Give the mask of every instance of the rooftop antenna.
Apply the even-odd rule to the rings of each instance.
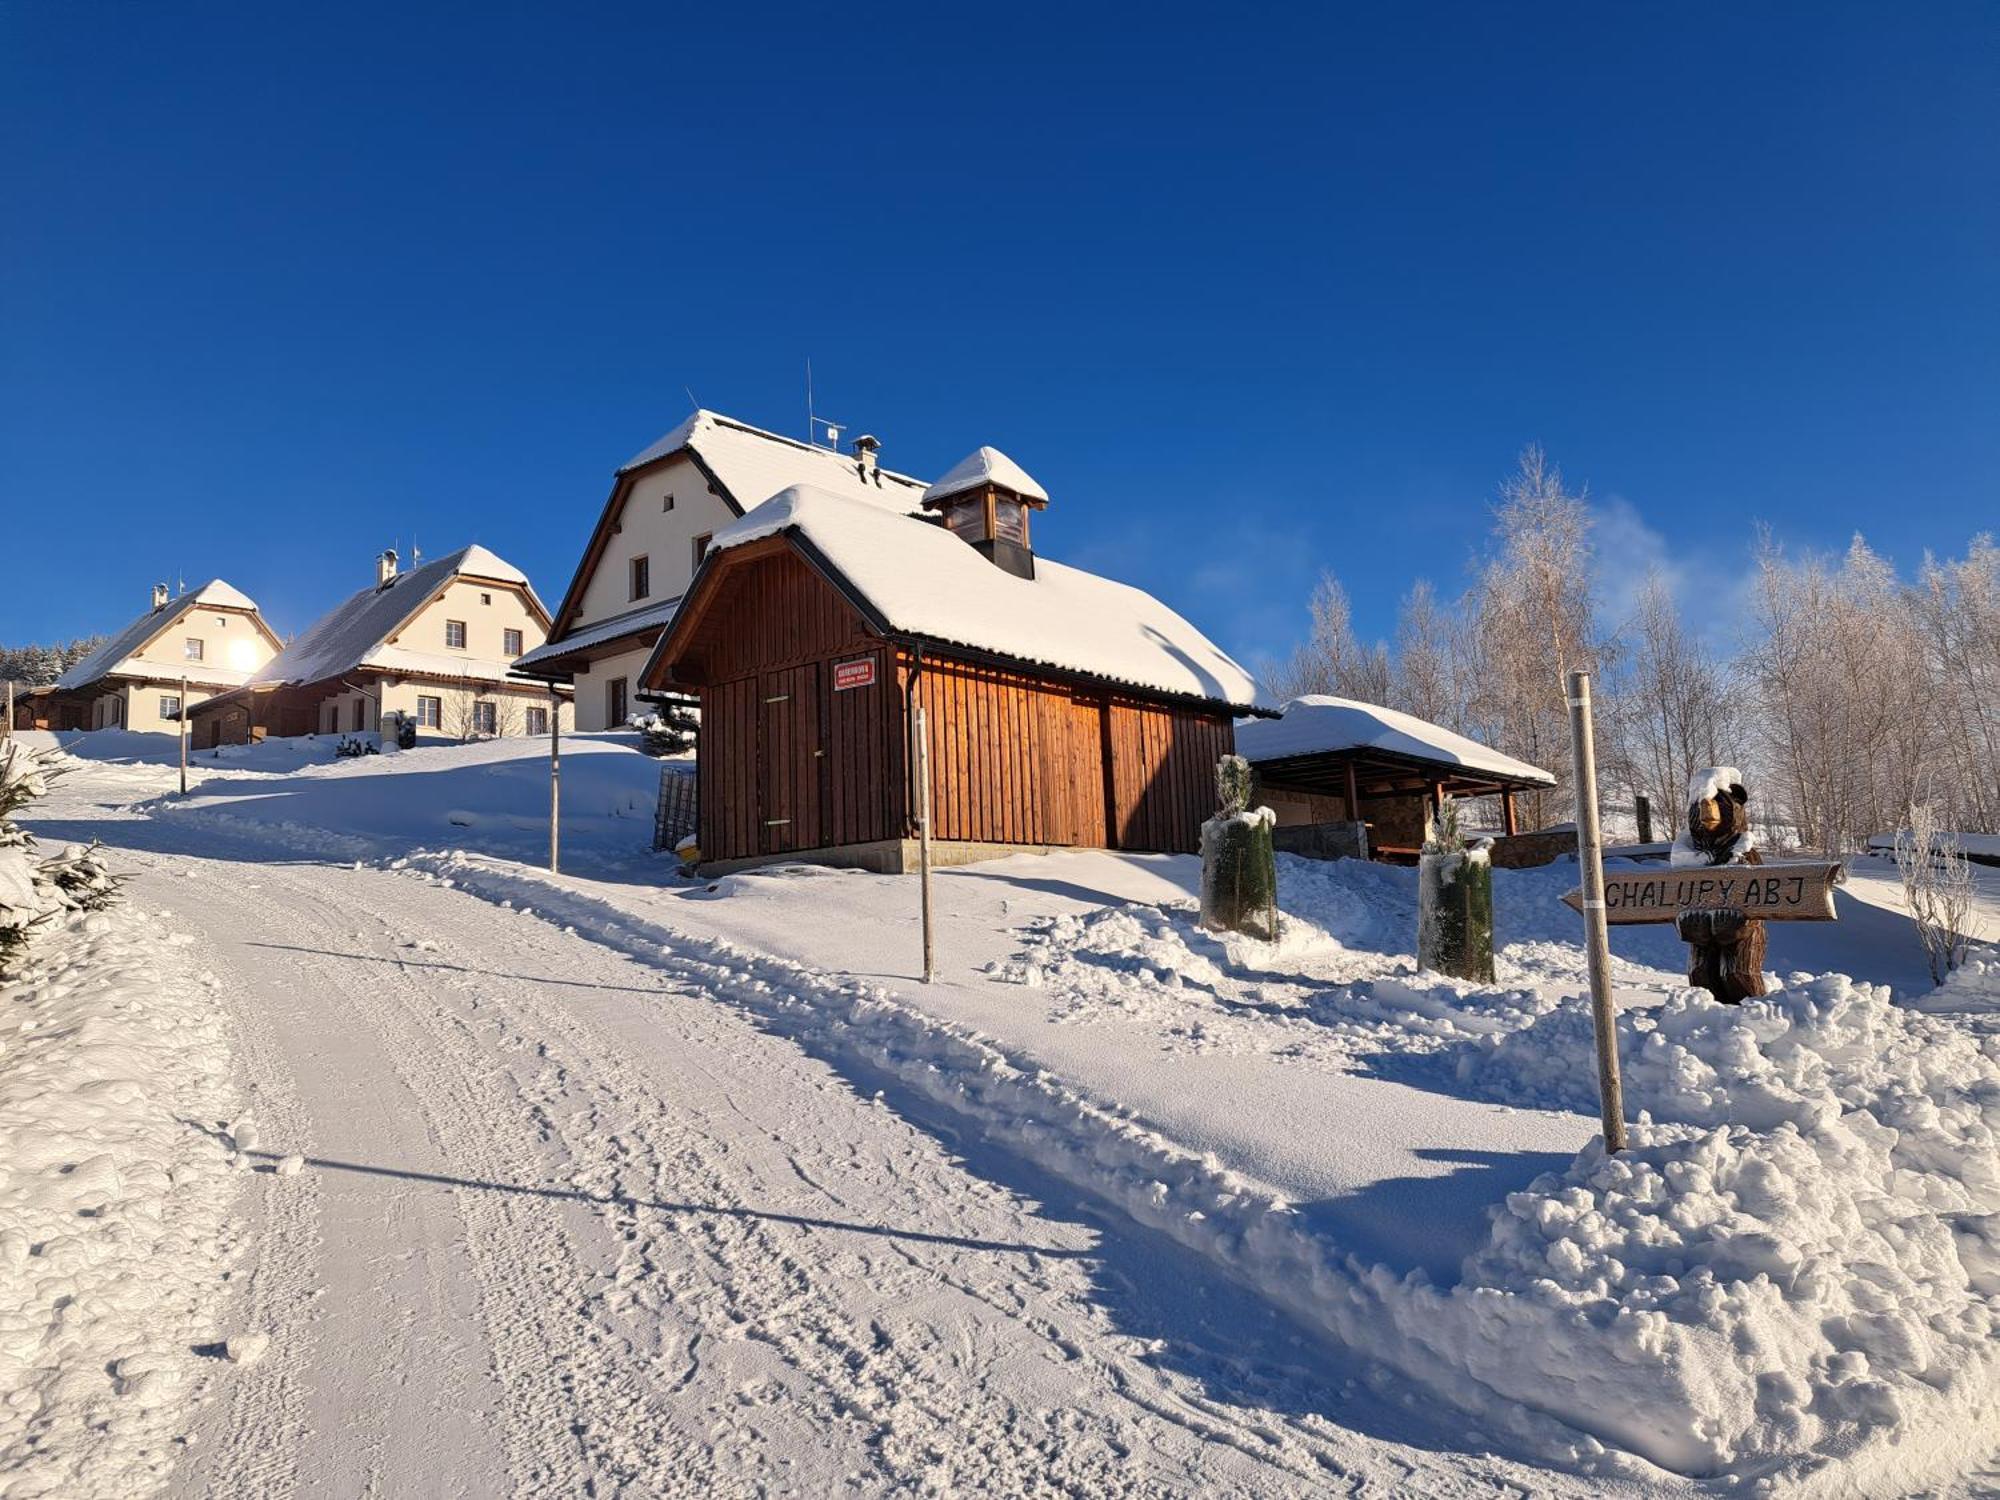
[[[819,446],[819,436],[824,433],[826,447],[838,451],[840,435],[846,425],[816,416],[811,362],[809,357],[806,362],[807,406],[808,427],[807,440],[809,445]]]

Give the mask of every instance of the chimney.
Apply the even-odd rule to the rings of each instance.
[[[163,582],[154,584],[152,591],[152,610],[157,611],[163,610],[168,604],[170,597],[168,586]]]
[[[377,588],[385,587],[397,574],[398,556],[394,548],[384,550],[377,559]]]
[[[862,434],[853,441],[852,448],[858,474],[865,481],[873,482],[878,475],[880,441],[872,435]]]
[[[1029,533],[1030,511],[1047,508],[1047,493],[1008,456],[990,447],[980,447],[924,492],[920,504],[935,513],[954,534],[968,542],[1003,570],[1028,580],[1036,577]]]

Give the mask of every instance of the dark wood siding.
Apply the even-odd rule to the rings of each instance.
[[[758,678],[746,677],[705,687],[700,694],[702,716],[698,755],[700,817],[699,846],[708,858],[736,858],[758,853],[757,722]]]
[[[1099,700],[1068,685],[994,668],[928,657],[924,667],[922,693],[929,712],[934,833],[941,840],[1103,847],[1107,839]]]
[[[1216,809],[1214,770],[1217,759],[1233,749],[1233,722],[1219,716],[1125,698],[1114,698],[1110,704],[1108,741],[1112,758],[1113,821],[1118,848],[1188,852],[1198,849],[1200,824]]]
[[[823,818],[827,800],[821,795],[824,763],[821,663],[811,663],[761,674],[757,746],[760,801],[760,853],[780,853],[823,846],[827,841]]]
[[[896,838],[911,835],[905,696],[914,659],[875,636],[840,594],[797,554],[782,544],[739,556],[711,577],[666,670],[672,682],[698,687],[702,710],[699,843],[705,858],[721,860]],[[1227,715],[1164,705],[1010,669],[925,654],[920,692],[928,713],[935,838],[965,842],[1191,851],[1214,804],[1213,763],[1234,744]],[[872,665],[873,680],[853,686],[866,672],[838,675],[842,663]]]

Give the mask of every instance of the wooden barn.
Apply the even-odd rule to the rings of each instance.
[[[912,729],[919,704],[927,717],[935,860],[945,864],[1064,846],[1190,852],[1215,805],[1214,762],[1233,748],[1233,719],[1253,709],[1252,677],[1170,608],[1141,590],[1034,556],[1029,523],[1048,497],[1004,455],[982,448],[923,494],[926,520],[804,485],[784,490],[718,534],[641,676],[642,696],[695,695],[701,706],[699,846],[705,869],[727,870],[778,858],[805,858],[887,871],[910,869],[917,858]]]

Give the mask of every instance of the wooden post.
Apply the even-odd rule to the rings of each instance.
[[[1650,800],[1643,794],[1637,794],[1635,801],[1635,809],[1638,832],[1638,841],[1644,845],[1652,842],[1652,822]]]
[[[934,926],[931,872],[931,833],[932,805],[929,750],[925,709],[920,703],[914,710],[915,758],[920,854],[921,919],[923,954],[923,981],[928,984],[935,979]]]
[[[1595,763],[1589,675],[1581,671],[1569,672],[1567,701],[1570,712],[1577,807],[1578,857],[1581,873],[1583,915],[1597,1059],[1602,1125],[1607,1152],[1622,1151],[1626,1142],[1612,992]]]
[[[551,873],[559,873],[560,771],[560,713],[561,701],[553,678],[549,684],[550,712],[550,785],[549,820],[549,868]]]
[[[1514,792],[1510,789],[1502,792],[1503,831],[1505,836],[1512,837],[1518,834],[1518,816]]]
[[[11,679],[6,683],[6,718],[4,730],[0,730],[0,734],[11,740],[14,733],[15,705],[14,696],[14,685]]]
[[[1349,820],[1357,822],[1363,821],[1359,804],[1358,781],[1352,759],[1344,762],[1345,786]]]
[[[179,755],[179,792],[184,798],[188,792],[188,680],[184,674],[181,683],[181,692],[178,711]]]

